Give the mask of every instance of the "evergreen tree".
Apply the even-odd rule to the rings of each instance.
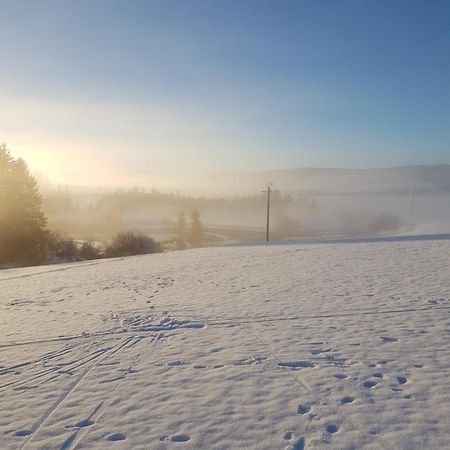
[[[178,218],[178,220],[175,229],[175,238],[176,248],[179,250],[186,248],[186,228],[187,230],[186,220],[185,216],[183,212],[181,212]]]
[[[45,229],[47,220],[41,210],[42,199],[39,193],[36,180],[29,172],[25,160],[13,158],[4,143],[0,148],[0,265],[9,262],[21,265],[28,265],[39,264],[46,259],[47,235]]]
[[[192,247],[197,247],[201,245],[204,241],[204,237],[203,226],[201,220],[200,213],[198,210],[194,210],[191,215],[190,231],[189,236],[189,241]]]

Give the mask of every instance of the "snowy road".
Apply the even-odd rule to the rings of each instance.
[[[114,260],[0,272],[0,449],[7,449],[253,449],[450,449],[450,241],[425,241],[212,248]]]

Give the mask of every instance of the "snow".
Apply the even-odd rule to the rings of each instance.
[[[0,449],[9,449],[290,449],[450,449],[450,240],[417,240],[389,241],[242,246],[200,249],[156,255],[4,271],[0,271]]]

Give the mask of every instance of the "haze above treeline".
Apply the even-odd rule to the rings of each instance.
[[[264,239],[267,195],[264,191],[268,182],[273,182],[271,225],[274,239],[307,238],[384,234],[450,232],[450,165],[438,165],[375,169],[330,169],[310,168],[248,173],[220,173],[195,177],[173,188],[152,184],[150,176],[146,184],[113,187],[71,186],[57,186],[46,183],[40,176],[40,185],[45,208],[51,228],[63,231],[79,239],[93,238],[101,240],[123,229],[130,229],[145,233],[161,241],[171,238],[178,217],[182,212],[187,216],[194,210],[200,211],[203,222],[210,236],[210,242],[255,241]]]
[[[333,195],[365,193],[366,194],[398,194],[414,192],[419,193],[441,193],[450,191],[450,164],[440,164],[382,168],[358,169],[334,168],[299,168],[253,172],[222,172],[181,176],[173,178],[160,175],[156,176],[150,172],[141,171],[125,178],[119,178],[116,185],[113,181],[107,185],[96,185],[94,180],[86,177],[85,182],[68,186],[72,190],[99,192],[136,187],[148,189],[154,188],[163,192],[178,192],[197,197],[244,195],[253,192],[257,192],[269,182],[273,182],[279,190],[317,195]],[[59,185],[51,182],[44,173],[36,173],[42,189]]]

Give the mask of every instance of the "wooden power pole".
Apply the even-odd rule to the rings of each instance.
[[[271,192],[273,192],[274,185],[272,182],[268,183],[265,191],[262,192],[267,192],[267,209],[266,228],[266,242],[270,242],[270,208]]]

